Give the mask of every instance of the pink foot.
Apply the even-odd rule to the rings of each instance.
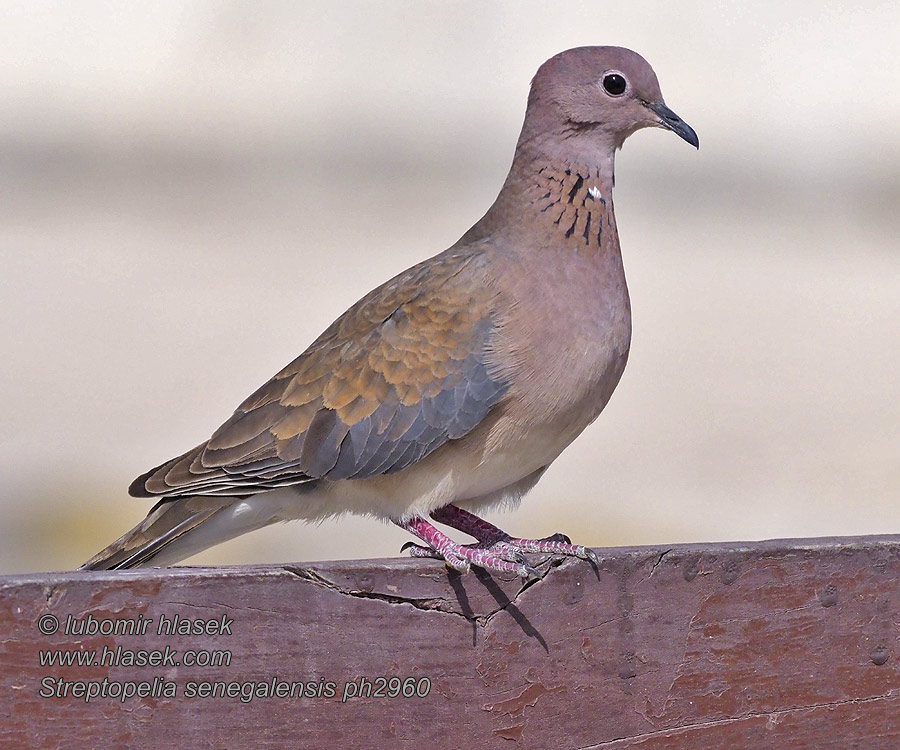
[[[423,518],[416,517],[397,524],[426,543],[426,547],[409,542],[403,546],[403,550],[409,549],[411,556],[443,559],[449,567],[460,572],[468,572],[471,563],[488,571],[511,573],[524,578],[538,577],[537,571],[526,563],[518,550],[491,549],[481,545],[461,545],[448,537]]]
[[[470,513],[451,504],[433,511],[431,515],[435,520],[472,536],[479,541],[479,547],[501,557],[507,556],[517,551],[522,552],[572,556],[589,561],[596,565],[600,563],[599,557],[590,549],[581,545],[573,545],[567,536],[559,533],[542,539],[527,539],[512,537],[497,527]]]

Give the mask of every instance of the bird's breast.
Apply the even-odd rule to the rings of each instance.
[[[597,252],[587,252],[577,243],[546,244],[538,254],[511,257],[500,281],[507,314],[500,314],[494,363],[511,383],[508,398],[518,406],[511,411],[518,415],[520,434],[540,434],[553,458],[596,418],[607,403],[624,370],[632,337],[630,303],[618,244],[613,232],[607,234],[608,245]]]

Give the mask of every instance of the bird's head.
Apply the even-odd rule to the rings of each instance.
[[[637,130],[646,127],[660,127],[670,130],[697,148],[699,143],[696,132],[665,104],[655,72],[643,57],[628,49],[610,46],[591,46],[571,49],[557,54],[542,65],[533,79],[522,140],[538,139],[563,140],[569,149],[579,142],[581,146],[612,150],[619,148],[627,137]]]

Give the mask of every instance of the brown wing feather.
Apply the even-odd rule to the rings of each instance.
[[[506,392],[506,384],[490,371],[486,360],[495,328],[491,315],[492,294],[483,283],[478,254],[471,251],[446,252],[408,270],[367,295],[341,316],[300,356],[244,401],[208,442],[136,479],[129,490],[134,496],[250,494],[314,479],[362,478],[402,470],[449,440],[462,437],[477,425]]]

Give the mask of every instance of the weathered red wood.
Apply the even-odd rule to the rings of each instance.
[[[18,747],[387,747],[692,748],[822,747],[900,748],[900,678],[898,645],[900,536],[600,550],[604,563],[597,573],[586,562],[546,560],[540,568],[544,577],[528,586],[475,573],[460,577],[433,561],[383,560],[234,568],[60,573],[0,578],[0,688],[5,709],[0,720],[0,745]],[[105,647],[136,650],[175,649],[180,660],[187,649],[231,651],[229,666],[41,666],[41,650],[101,650]],[[190,682],[271,683],[271,679],[335,684],[335,697],[185,697]],[[174,682],[177,697],[41,697],[46,676],[70,682]],[[428,677],[431,691],[424,697],[362,697],[341,701],[345,683],[380,677],[411,677],[422,692]],[[145,635],[64,635],[66,618],[105,620],[154,618]],[[156,635],[160,617],[232,621],[230,634]],[[59,618],[60,632],[44,636],[38,626],[47,613]]]

